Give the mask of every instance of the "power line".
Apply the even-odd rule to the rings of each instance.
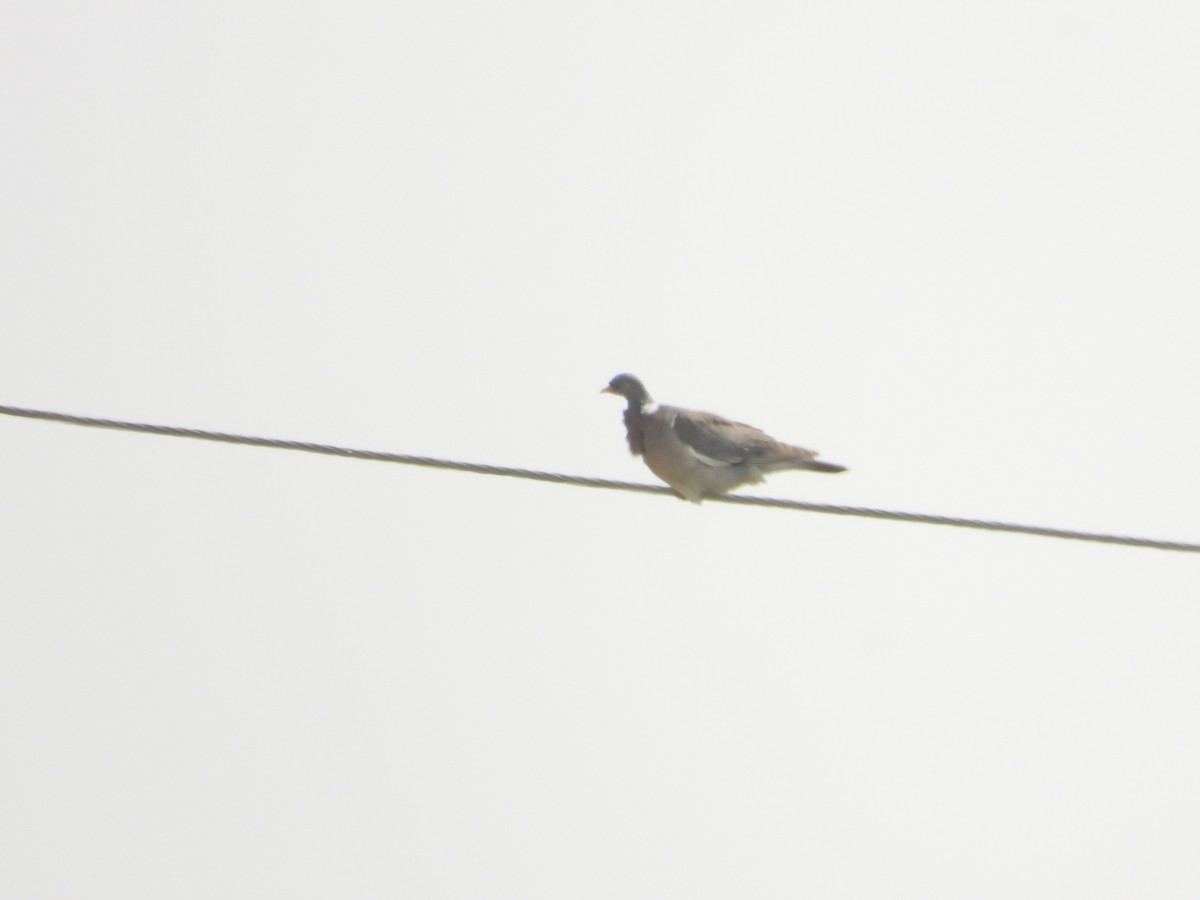
[[[304,452],[517,478],[577,486],[658,494],[675,495],[669,488],[636,483],[411,455],[354,449],[332,445],[239,435],[203,430],[96,418],[0,405],[0,414],[99,428],[155,434],[235,444],[293,450]],[[1063,529],[886,510],[739,495],[723,495],[705,499],[714,502],[790,509],[828,514],[939,525],[1185,552],[1200,553],[1200,544],[1085,532]]]

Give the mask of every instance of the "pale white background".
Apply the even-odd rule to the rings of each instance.
[[[617,401],[596,393],[619,370],[639,373],[660,400],[731,414],[851,467],[845,476],[775,475],[764,495],[1199,541],[1200,9],[1194,2],[706,2],[50,3],[0,8],[0,403],[635,480],[652,478],[625,450]],[[1200,560],[1189,555],[622,494],[0,418],[0,893],[21,898],[1148,898],[1200,896]]]

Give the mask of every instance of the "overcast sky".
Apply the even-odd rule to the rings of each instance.
[[[709,2],[49,3],[0,9],[0,404],[649,482],[654,478],[626,449],[618,400],[596,393],[618,371],[638,373],[658,400],[725,413],[850,467],[846,474],[778,473],[755,494],[1199,542],[1200,6],[1191,2]],[[1200,559],[1193,555],[627,494],[0,418],[5,472],[0,503],[0,892],[16,898],[816,898],[1193,898],[1200,895]]]

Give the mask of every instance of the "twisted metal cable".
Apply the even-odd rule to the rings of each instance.
[[[637,483],[411,455],[354,449],[332,445],[231,434],[204,430],[104,419],[0,405],[0,414],[99,428],[156,434],[234,444],[275,448],[327,455],[460,471],[579,486],[675,496],[669,488]],[[1105,534],[973,519],[741,495],[723,495],[706,498],[710,502],[792,509],[827,514],[920,523],[990,531],[1005,532],[1173,551],[1200,553],[1200,544]]]

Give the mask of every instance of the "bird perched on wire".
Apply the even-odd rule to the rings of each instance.
[[[743,485],[761,483],[766,473],[790,469],[800,469],[828,473],[844,472],[846,467],[817,460],[817,452],[777,441],[757,428],[729,420],[715,414],[655,404],[641,381],[631,374],[619,374],[601,392],[623,396],[627,402],[624,418],[629,446],[633,455],[642,456],[649,469],[672,488],[682,498],[699,504],[705,496],[723,494]]]

